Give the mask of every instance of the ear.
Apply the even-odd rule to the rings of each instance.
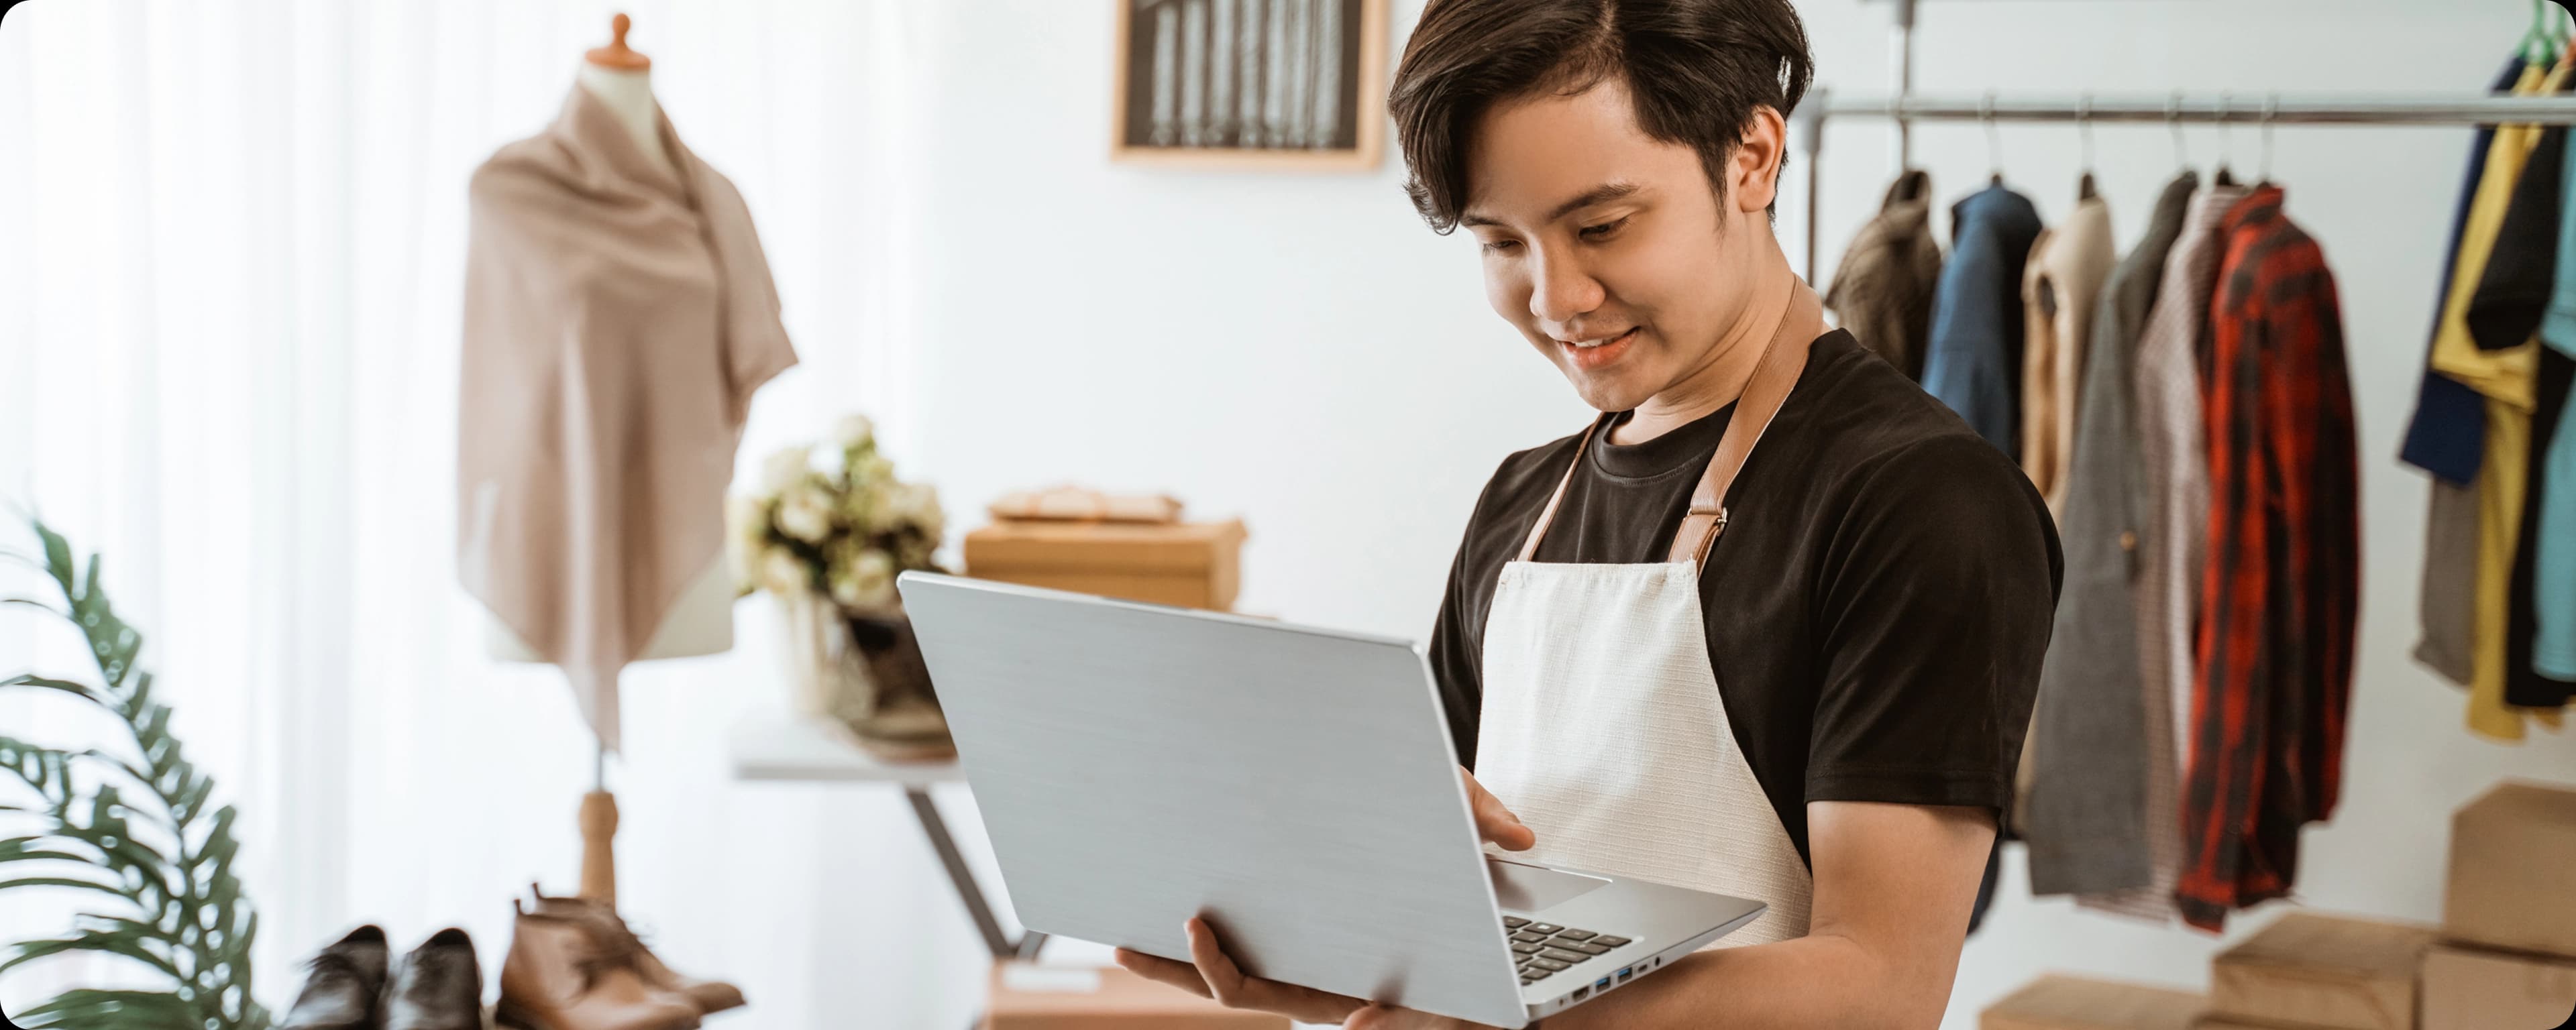
[[[1786,150],[1787,136],[1785,119],[1777,109],[1767,106],[1756,107],[1742,129],[1742,140],[1731,156],[1727,170],[1729,195],[1739,213],[1761,213],[1771,206],[1778,193],[1778,176]]]

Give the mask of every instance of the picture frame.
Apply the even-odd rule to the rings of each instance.
[[[1388,0],[1111,0],[1116,12],[1111,158],[1122,163],[1182,167],[1258,170],[1367,171],[1380,165],[1384,147],[1390,16]]]

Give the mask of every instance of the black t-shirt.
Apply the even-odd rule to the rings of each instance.
[[[1806,369],[1729,491],[1730,522],[1710,553],[1701,581],[1708,651],[1735,736],[1802,857],[1808,857],[1807,801],[1854,801],[2009,808],[2062,570],[2058,539],[2043,501],[2012,461],[1921,388],[1837,329],[1814,342]],[[1536,558],[1546,562],[1661,563],[1733,411],[1731,406],[1651,440],[1627,446],[1607,444],[1608,429],[1626,415],[1605,415]],[[1487,484],[1464,535],[1432,639],[1431,658],[1461,760],[1473,769],[1480,709],[1483,632],[1500,571],[1517,553],[1575,453],[1580,434],[1509,456]]]

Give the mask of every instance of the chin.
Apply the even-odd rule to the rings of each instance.
[[[1568,379],[1580,398],[1589,406],[1600,412],[1615,412],[1633,410],[1651,396],[1651,391],[1638,389],[1620,377],[1588,377],[1568,370]]]

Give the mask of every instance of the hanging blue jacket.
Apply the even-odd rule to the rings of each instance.
[[[2418,403],[2401,445],[2401,460],[2453,484],[2466,485],[2472,483],[2482,462],[2486,422],[2485,398],[2469,386],[2429,368],[2429,357],[2419,385]],[[2428,342],[2438,331],[2451,286],[2463,227],[2484,170],[2495,128],[2491,125],[2478,126],[2454,211],[2451,233],[2442,253],[2443,270],[2438,283]],[[2491,85],[2491,92],[2509,91],[2524,67],[2521,58],[2512,58]]]
[[[2019,406],[2025,338],[2022,280],[2026,261],[2043,226],[2029,199],[1998,184],[1963,199],[1953,207],[1953,248],[1936,286],[1923,378],[1924,389],[1950,406],[1983,437],[2019,460]]]

